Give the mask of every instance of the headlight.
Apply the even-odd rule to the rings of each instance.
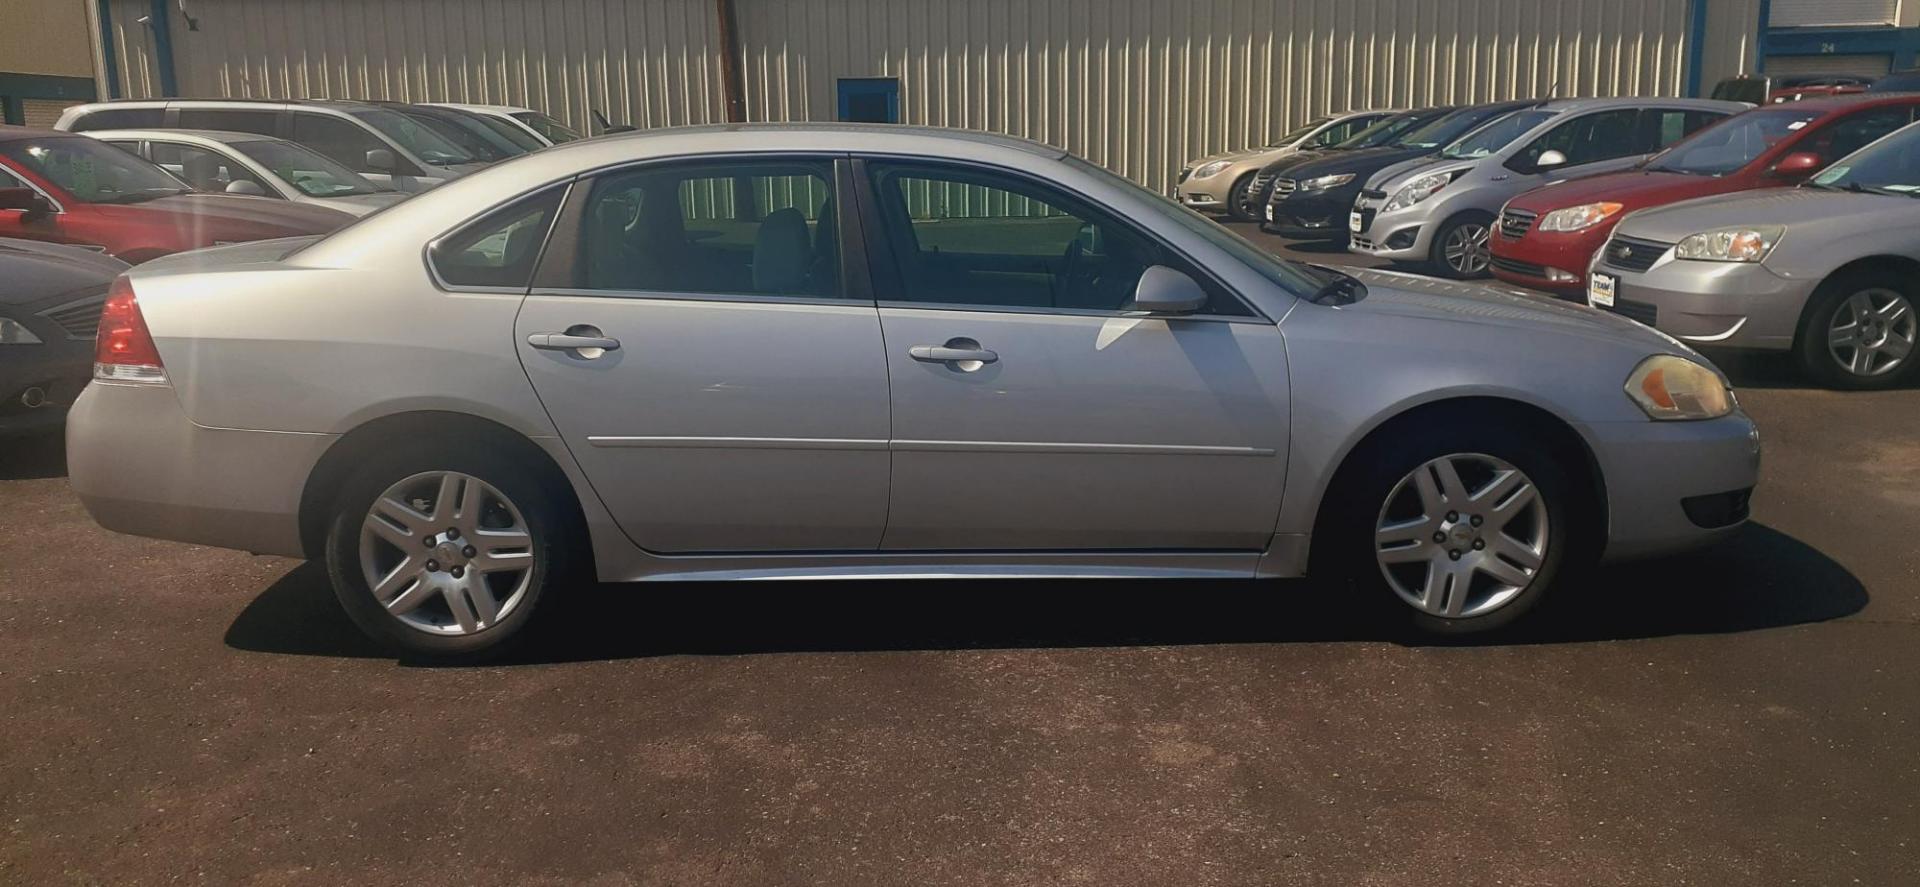
[[[1297,191],[1311,191],[1324,190],[1341,186],[1350,183],[1355,178],[1355,174],[1337,174],[1302,180],[1297,183]]]
[[[24,345],[41,344],[42,340],[22,323],[9,318],[0,317],[0,345]]]
[[[1444,173],[1423,176],[1410,182],[1397,191],[1383,208],[1381,212],[1391,212],[1412,206],[1427,199],[1453,180],[1460,173]]]
[[[1194,170],[1191,178],[1207,178],[1215,175],[1231,165],[1232,161],[1223,160],[1206,163]]]
[[[1673,355],[1656,355],[1644,359],[1627,379],[1625,391],[1653,420],[1703,420],[1725,416],[1733,410],[1734,402],[1730,391],[1715,371],[1691,360]]]
[[[1676,258],[1694,260],[1756,263],[1764,260],[1784,234],[1784,228],[1779,226],[1725,228],[1690,235],[1681,240],[1676,247]]]
[[[1623,208],[1623,204],[1612,202],[1598,202],[1555,210],[1546,214],[1540,221],[1539,230],[1545,232],[1576,232],[1598,225],[1618,214]]]

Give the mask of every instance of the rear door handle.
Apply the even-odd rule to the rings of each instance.
[[[909,354],[913,359],[926,362],[948,363],[974,361],[982,363],[992,363],[998,360],[997,352],[977,347],[973,348],[946,346],[917,345],[909,347]]]

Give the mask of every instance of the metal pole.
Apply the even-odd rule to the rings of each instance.
[[[738,41],[735,15],[732,0],[716,0],[716,10],[721,48],[721,75],[725,117],[727,122],[739,123],[745,120],[744,89],[741,74],[741,47]]]

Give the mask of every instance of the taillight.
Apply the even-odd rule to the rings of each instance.
[[[167,377],[157,348],[145,322],[130,281],[123,276],[113,281],[103,308],[96,339],[95,379],[122,382],[167,383]]]

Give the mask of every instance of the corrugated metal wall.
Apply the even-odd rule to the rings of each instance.
[[[750,120],[832,120],[837,77],[899,76],[904,122],[1002,131],[1059,145],[1157,188],[1190,157],[1257,144],[1315,115],[1357,107],[1477,101],[1544,95],[1679,94],[1685,87],[1686,0],[764,0],[736,0]],[[513,103],[540,108],[583,127],[591,107],[647,127],[718,121],[723,117],[715,3],[707,0],[192,0],[200,30],[192,32],[170,2],[180,92],[185,95],[350,97]],[[144,1],[113,0],[123,88],[128,95],[157,94]],[[1753,9],[1743,25],[1728,7],[1758,4],[1758,0],[1715,0],[1707,51],[1709,85],[1752,39]]]

